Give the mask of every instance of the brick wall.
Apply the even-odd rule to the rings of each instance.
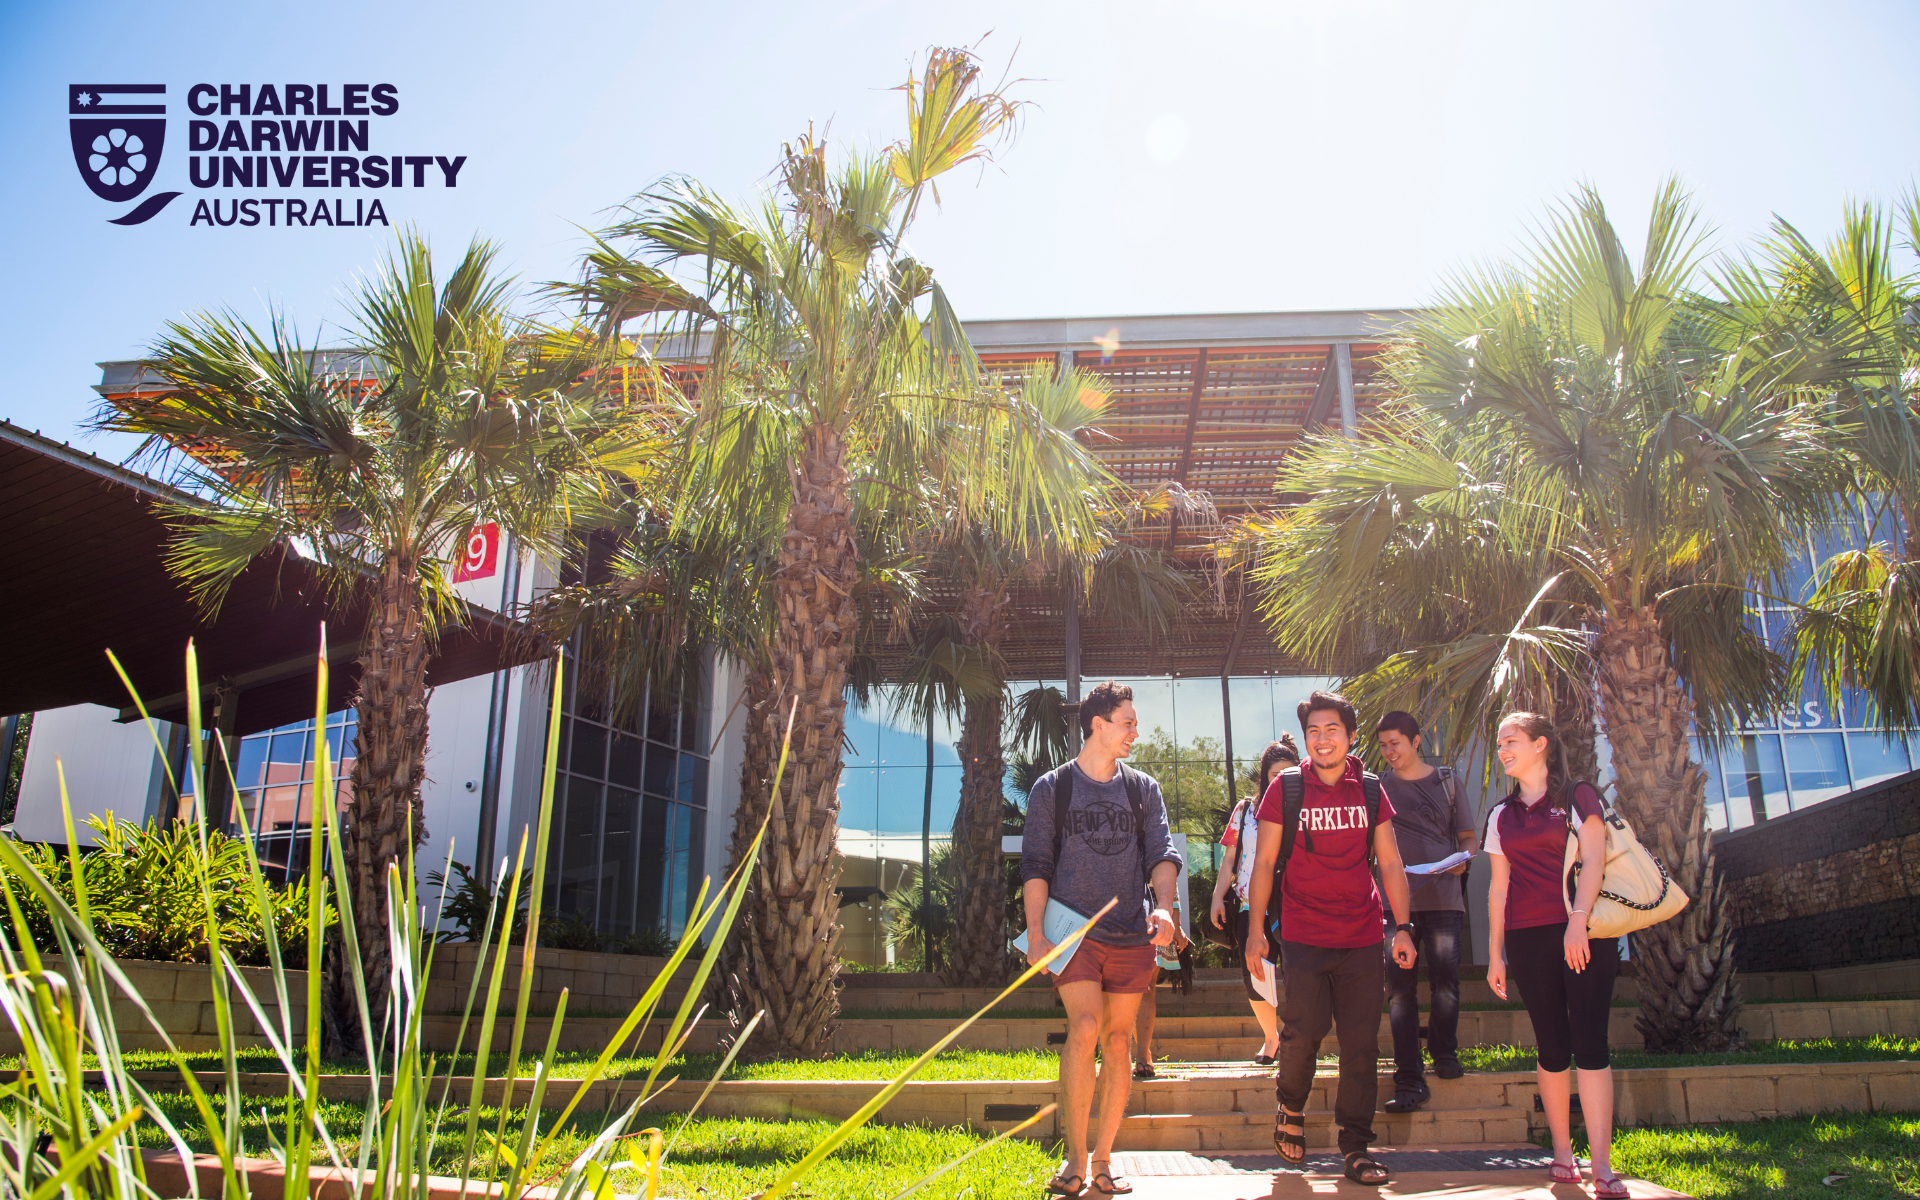
[[[1737,931],[1735,961],[1742,971],[1801,971],[1920,957],[1920,774],[1915,772],[1749,828],[1716,835],[1715,854]]]

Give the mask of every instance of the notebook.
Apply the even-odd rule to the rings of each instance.
[[[1050,897],[1043,914],[1043,930],[1047,939],[1057,946],[1088,921],[1090,917]],[[1048,969],[1053,974],[1060,974],[1080,947],[1077,939],[1049,964]],[[1023,930],[1012,942],[1013,948],[1024,956],[1029,944],[1027,933]]]

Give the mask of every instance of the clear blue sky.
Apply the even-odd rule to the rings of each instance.
[[[1423,301],[1448,266],[1515,245],[1540,207],[1584,178],[1597,183],[1625,224],[1634,226],[1659,178],[1678,171],[1730,246],[1757,233],[1775,212],[1823,236],[1849,196],[1892,198],[1910,185],[1920,141],[1920,10],[1909,4],[1619,3],[972,3],[614,3],[28,4],[0,4],[0,142],[5,269],[1,416],[67,438],[91,410],[97,360],[135,356],[169,318],[221,305],[258,317],[271,300],[308,329],[339,317],[339,296],[384,248],[381,229],[189,229],[184,93],[195,82],[393,82],[402,110],[375,125],[376,151],[469,156],[457,189],[389,192],[391,210],[453,251],[477,230],[502,242],[509,265],[529,282],[567,275],[585,224],[664,173],[686,172],[739,196],[762,184],[783,139],[828,120],[835,138],[881,143],[899,135],[901,99],[889,90],[924,46],[978,41],[996,67],[1015,51],[1026,126],[995,168],[949,181],[943,209],[915,237],[967,317],[1398,306]],[[130,206],[100,202],[80,182],[67,145],[67,84],[167,82],[170,144],[153,189],[187,193],[151,223],[125,229],[105,222]],[[127,447],[92,437],[82,444],[111,455]]]

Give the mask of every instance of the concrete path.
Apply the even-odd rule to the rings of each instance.
[[[1204,1156],[1181,1152],[1116,1153],[1116,1167],[1134,1182],[1133,1200],[1288,1200],[1295,1197],[1444,1197],[1448,1200],[1571,1200],[1592,1197],[1591,1184],[1550,1186],[1545,1176],[1551,1157],[1538,1147],[1529,1145],[1508,1148],[1464,1147],[1456,1149],[1376,1150],[1376,1158],[1395,1173],[1388,1185],[1378,1188],[1359,1185],[1344,1178],[1342,1158],[1323,1154],[1309,1156],[1304,1172],[1284,1166],[1276,1155],[1234,1155]],[[1686,1200],[1685,1195],[1636,1180],[1628,1180],[1632,1195],[1643,1200]]]

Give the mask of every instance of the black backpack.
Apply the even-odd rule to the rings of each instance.
[[[1282,837],[1268,907],[1268,923],[1277,928],[1281,880],[1293,849],[1304,803],[1304,776],[1300,767],[1292,767],[1279,774],[1282,799]],[[1379,822],[1380,803],[1383,791],[1380,779],[1376,774],[1362,771],[1361,783],[1368,816],[1367,851],[1370,861],[1373,856],[1373,836]],[[1312,831],[1305,831],[1307,851],[1313,852]]]

